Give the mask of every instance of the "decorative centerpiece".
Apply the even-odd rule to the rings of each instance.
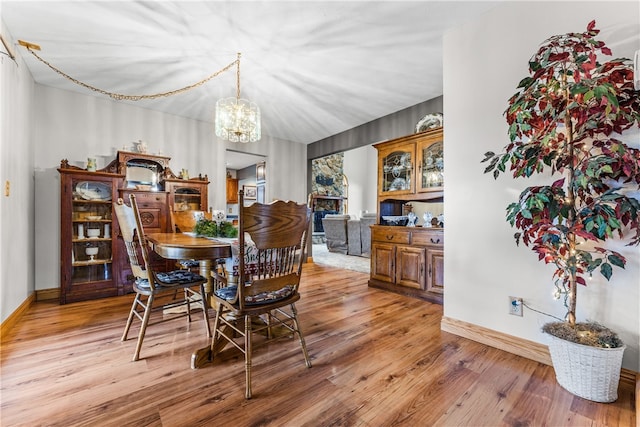
[[[217,221],[204,218],[198,220],[193,230],[198,236],[211,237],[216,237],[233,238],[238,236],[238,230],[231,222],[225,221]]]
[[[571,33],[550,37],[529,60],[530,75],[522,80],[505,113],[509,127],[510,142],[502,154],[486,153],[484,161],[489,161],[484,173],[492,172],[495,179],[509,164],[514,178],[527,177],[548,170],[563,175],[550,184],[525,188],[518,200],[507,207],[507,221],[519,230],[515,235],[516,245],[521,241],[535,251],[540,261],[557,266],[553,276],[557,299],[562,299],[567,310],[565,321],[545,325],[543,330],[553,337],[549,346],[558,383],[571,392],[590,400],[608,402],[616,400],[624,345],[615,333],[595,323],[576,323],[577,287],[586,284],[585,277],[597,271],[607,280],[611,278],[614,267],[625,268],[626,257],[604,245],[610,239],[631,234],[629,245],[640,245],[640,201],[629,192],[640,189],[640,150],[631,147],[616,137],[640,123],[640,93],[634,90],[633,69],[628,59],[614,59],[601,64],[597,60],[597,54],[611,55],[610,49],[594,37],[599,33],[593,20],[584,33]]]

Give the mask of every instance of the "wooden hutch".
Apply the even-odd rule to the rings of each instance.
[[[62,304],[78,301],[126,294],[132,291],[132,276],[126,251],[112,205],[113,201],[122,198],[128,203],[129,194],[136,195],[145,232],[170,232],[170,206],[175,210],[208,210],[208,179],[206,175],[193,178],[175,176],[169,166],[170,157],[133,152],[120,151],[112,162],[101,170],[91,171],[70,165],[66,159],[62,161],[59,170],[61,178],[61,219],[60,300]],[[164,269],[173,268],[173,263],[156,256],[153,261],[156,268]]]
[[[443,134],[442,127],[376,144],[374,146],[378,151],[378,172],[377,195],[378,217],[377,224],[372,226],[371,267],[369,286],[380,288],[442,304],[443,300],[444,280],[444,229],[440,227],[413,227],[388,225],[382,217],[403,215],[405,205],[410,202],[443,202],[444,191]]]

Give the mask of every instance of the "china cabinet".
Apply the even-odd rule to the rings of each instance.
[[[444,145],[442,127],[373,145],[378,151],[378,215],[377,224],[372,226],[370,286],[384,289],[438,303],[443,303],[444,279],[444,229],[439,227],[411,227],[392,225],[383,217],[405,215],[410,202],[442,202],[444,189],[444,166],[443,155]]]
[[[60,304],[103,297],[119,295],[123,293],[116,279],[116,268],[113,261],[117,259],[117,249],[114,237],[118,231],[112,208],[112,200],[123,181],[123,175],[98,172],[90,172],[70,165],[64,159],[59,170],[61,181],[61,227],[60,246],[61,250],[60,291]]]

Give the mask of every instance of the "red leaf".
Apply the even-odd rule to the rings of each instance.
[[[587,29],[587,31],[591,31],[595,28],[596,22],[597,21],[593,20],[588,24]]]
[[[580,284],[581,285],[586,286],[586,282],[583,277],[578,276],[577,278],[576,276],[576,283]]]
[[[549,55],[549,61],[560,61],[565,59],[569,57],[569,52],[564,52],[560,53],[556,53]]]

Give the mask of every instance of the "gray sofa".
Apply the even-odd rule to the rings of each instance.
[[[371,233],[370,226],[376,223],[377,217],[377,213],[364,213],[360,219],[353,219],[348,215],[326,215],[323,219],[323,225],[327,247],[330,252],[334,252],[351,255],[369,257],[371,249]]]
[[[377,218],[377,213],[363,213],[360,220],[360,230],[361,250],[362,256],[370,257],[371,247],[371,230],[370,226],[376,224]]]
[[[330,252],[335,252],[344,254],[348,253],[347,221],[350,219],[350,215],[331,214],[327,214],[322,220],[326,243],[327,247]]]

